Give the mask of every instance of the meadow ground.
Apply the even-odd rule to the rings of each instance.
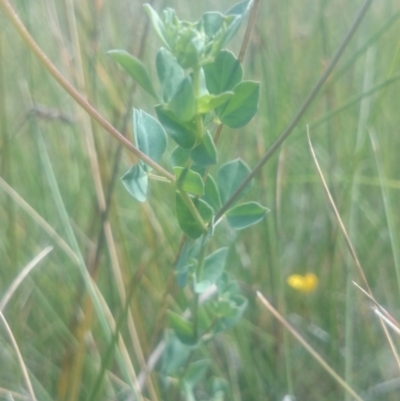
[[[393,350],[399,347],[398,332],[387,328],[393,341],[392,348],[369,299],[353,285],[354,281],[365,288],[323,189],[305,139],[307,123],[318,160],[376,301],[400,319],[400,166],[400,3],[396,0],[373,1],[361,25],[322,90],[290,136],[257,176],[249,196],[271,209],[264,221],[246,231],[234,233],[224,226],[216,232],[216,244],[229,245],[229,273],[238,280],[249,305],[240,323],[205,346],[203,355],[213,355],[212,373],[224,378],[229,385],[226,401],[281,401],[287,393],[299,400],[334,401],[352,399],[331,375],[324,370],[255,297],[259,290],[363,400],[398,401],[400,392],[399,360]],[[4,322],[13,333],[37,400],[89,400],[94,388],[102,387],[96,400],[121,399],[128,385],[120,361],[137,374],[164,334],[166,309],[184,310],[187,299],[174,285],[173,266],[181,239],[174,215],[174,191],[162,182],[152,183],[148,202],[140,204],[128,195],[118,178],[137,160],[83,112],[52,78],[20,38],[0,7],[0,304],[4,317],[0,324],[0,400],[28,400],[29,386]],[[243,129],[223,131],[220,144],[222,161],[240,157],[253,167],[293,117],[339,45],[363,2],[359,0],[262,0],[244,63],[246,78],[261,81],[261,95],[258,115]],[[125,49],[143,59],[154,74],[154,58],[160,43],[148,23],[141,1],[132,0],[84,2],[41,0],[33,2],[13,2],[25,26],[64,75],[119,131],[131,138],[132,106],[153,113],[152,102],[106,54],[109,49]],[[172,6],[183,19],[194,20],[207,10],[224,11],[235,3],[229,0],[192,2],[174,0],[153,2],[156,9]],[[289,275],[315,273],[319,284],[310,292],[297,290],[286,283]],[[118,323],[126,347],[110,353],[110,341],[103,328]],[[143,399],[163,400],[162,384],[156,372],[150,376]],[[12,283],[19,273],[48,246],[53,247],[12,293]],[[237,54],[244,32],[244,26],[229,46]],[[126,299],[132,319],[124,312]],[[91,283],[87,271],[93,279],[102,297]],[[100,374],[107,359],[107,373]]]

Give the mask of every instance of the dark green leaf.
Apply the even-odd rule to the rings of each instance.
[[[204,196],[201,198],[205,201],[213,208],[215,212],[221,208],[221,201],[218,189],[214,179],[211,175],[208,175],[207,179],[205,183]]]
[[[179,85],[177,90],[172,97],[169,103],[168,102],[168,107],[173,113],[176,117],[178,121],[186,122],[191,120],[194,116],[195,112],[195,97],[192,82],[190,77],[186,77]]]
[[[207,130],[202,139],[202,142],[192,149],[191,153],[191,157],[194,162],[198,165],[203,166],[208,166],[217,162],[217,150],[215,146],[214,142],[211,136]]]
[[[156,106],[156,112],[159,120],[164,127],[167,132],[176,143],[180,146],[185,149],[191,149],[195,145],[196,139],[196,126],[194,120],[185,123],[178,121],[174,115],[171,111],[167,110],[160,105]]]
[[[255,202],[248,202],[236,206],[226,212],[227,221],[232,228],[239,230],[243,229],[257,223],[263,219],[265,215],[269,210],[266,208]]]
[[[146,173],[140,165],[136,164],[129,169],[127,173],[125,173],[121,179],[123,184],[129,193],[136,199],[141,202],[145,202],[147,195],[148,178]]]
[[[177,62],[174,56],[166,49],[162,47],[158,52],[156,58],[156,65],[158,77],[162,87],[163,93],[163,98],[165,102],[169,102],[174,94],[176,93],[181,83],[185,77],[184,71],[181,67]]]
[[[167,143],[167,136],[163,127],[155,118],[141,110],[134,109],[133,114],[133,130],[136,146],[144,153],[156,162],[158,162],[166,149]],[[145,164],[145,170],[149,171],[151,168]]]
[[[190,150],[184,149],[182,147],[178,146],[171,152],[170,158],[170,162],[172,167],[178,166],[183,167],[185,166],[190,156],[191,152]]]
[[[242,160],[237,159],[222,165],[217,174],[217,184],[219,191],[221,199],[222,204],[224,204],[240,185],[244,180],[250,172],[249,168]],[[251,184],[249,183],[244,191],[240,195],[237,199],[238,199],[246,193],[250,187]]]
[[[197,342],[197,339],[195,338],[194,329],[193,323],[187,320],[178,314],[170,310],[167,312],[169,325],[174,331],[179,340],[184,344],[191,345]]]
[[[210,93],[216,95],[222,94],[223,92],[230,91],[239,83],[241,82],[243,74],[243,70],[241,65],[232,52],[223,49],[217,56],[213,62],[204,66],[203,68],[205,76],[207,88]]]
[[[190,237],[195,239],[199,237],[204,233],[203,228],[200,224],[195,218],[186,204],[179,192],[176,192],[176,209],[178,222],[182,230]],[[195,198],[191,198],[194,205],[198,211],[204,222],[207,223],[211,220],[213,212],[212,208],[205,202],[200,199]]]
[[[158,97],[152,83],[152,81],[148,74],[147,69],[142,62],[127,52],[123,50],[113,50],[108,52],[109,55],[144,89],[151,95],[158,100]]]
[[[177,188],[194,195],[201,196],[204,194],[204,183],[201,176],[197,173],[189,169],[177,166],[173,168],[177,180],[176,183]]]
[[[217,113],[222,123],[223,123],[232,128],[239,128],[247,124],[254,116],[258,109],[260,85],[258,82],[250,81],[243,81],[233,88],[234,95],[224,105],[217,109]]]
[[[223,272],[225,267],[228,251],[228,247],[223,247],[225,248],[221,248],[205,258],[201,277],[196,278],[196,281],[194,285],[194,291],[197,293],[202,293],[208,289],[211,285],[215,284]]]

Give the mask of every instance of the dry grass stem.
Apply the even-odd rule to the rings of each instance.
[[[2,321],[10,338],[13,347],[16,353],[18,361],[20,365],[21,369],[29,395],[30,395],[31,401],[37,401],[31,382],[29,376],[25,363],[23,359],[17,343],[11,329],[8,324],[2,312],[0,310],[0,318]]]
[[[257,295],[263,304],[274,316],[293,336],[310,354],[328,373],[341,387],[357,401],[363,401],[361,397],[331,368],[327,363],[306,341],[286,320],[268,301],[258,290]]]

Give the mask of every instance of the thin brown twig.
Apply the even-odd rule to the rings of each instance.
[[[373,0],[366,0],[353,22],[350,28],[329,64],[314,86],[293,118],[287,126],[256,165],[221,208],[216,214],[215,221],[219,220],[249,183],[262,168],[275,152],[289,136],[297,125],[316,96],[327,80],[343,53],[354,34],[359,26],[369,7]]]

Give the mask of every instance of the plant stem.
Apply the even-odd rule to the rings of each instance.
[[[193,85],[194,93],[196,104],[195,116],[196,124],[196,136],[197,140],[199,143],[202,141],[204,128],[203,124],[203,120],[201,114],[198,113],[197,108],[197,100],[201,93],[200,89],[200,85],[201,67],[197,67],[193,69]]]
[[[322,87],[342,55],[349,42],[359,26],[369,7],[373,0],[366,0],[359,12],[350,28],[328,66],[316,83],[303,103],[289,124],[256,165],[236,190],[216,214],[216,221],[224,214],[247,185],[261,169],[281,145],[290,135]]]
[[[204,233],[206,233],[208,229],[203,220],[199,212],[196,208],[192,200],[188,194],[184,191],[183,190],[179,190],[179,192],[186,205],[195,219],[201,226]]]
[[[126,138],[93,107],[66,79],[57,68],[49,59],[30,34],[15,11],[7,0],[0,0],[0,4],[3,8],[6,15],[20,35],[23,40],[32,52],[36,55],[39,60],[47,70],[74,100],[95,120],[107,131],[139,158],[172,182],[175,182],[175,177],[161,166],[155,162],[142,152]]]

